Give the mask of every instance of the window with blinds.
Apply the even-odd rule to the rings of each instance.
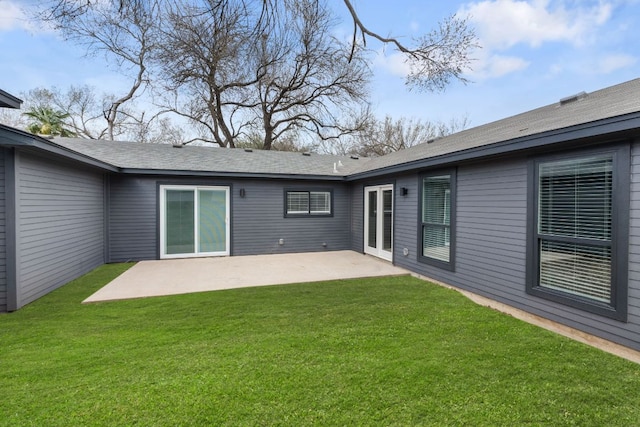
[[[309,192],[310,208],[310,214],[329,214],[331,211],[330,197],[330,193],[325,191],[321,192],[315,192],[311,191],[313,192]]]
[[[299,215],[331,215],[331,191],[286,191],[285,214],[294,216]]]
[[[287,214],[309,214],[309,192],[296,192],[292,191],[287,193]]]
[[[631,147],[627,141],[608,142],[602,147],[588,148],[570,157],[561,154],[531,160],[528,203],[529,215],[527,258],[527,293],[588,312],[622,321],[627,321],[629,256],[629,228],[631,184]]]
[[[612,156],[597,156],[538,164],[538,218],[537,225],[539,260],[539,286],[610,304],[612,296],[611,287],[613,160]]]
[[[452,268],[452,208],[454,199],[453,194],[455,189],[453,173],[442,173],[422,177],[421,206],[421,253],[422,261],[445,267]]]

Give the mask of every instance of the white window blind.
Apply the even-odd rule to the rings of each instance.
[[[605,157],[598,156],[564,161],[548,162],[539,165],[538,210],[539,262],[539,286],[607,303],[611,301],[611,246],[612,222],[613,160],[611,156]]]
[[[309,196],[308,192],[287,192],[287,214],[309,214]]]
[[[330,192],[310,192],[310,213],[315,214],[323,213],[324,214],[328,214],[331,212],[330,199]]]
[[[291,214],[322,215],[331,213],[331,191],[287,191],[286,196],[286,213]]]
[[[447,262],[450,262],[450,237],[451,175],[441,175],[423,178],[422,217],[422,228],[423,256]]]

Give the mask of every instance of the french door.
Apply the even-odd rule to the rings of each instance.
[[[160,258],[175,258],[205,256],[220,256],[229,255],[230,230],[229,225],[229,188],[212,186],[160,186]]]
[[[381,186],[375,186],[365,187],[365,194],[364,243],[365,253],[373,255],[387,260],[392,261],[393,236],[393,185],[383,185]]]

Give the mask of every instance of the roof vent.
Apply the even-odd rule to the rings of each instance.
[[[249,148],[245,148],[244,151],[249,153],[252,152],[253,152],[253,150]]]
[[[309,152],[303,152],[302,155],[305,156],[311,156],[311,153]]]
[[[587,93],[583,91],[582,92],[563,98],[559,101],[560,105],[564,105],[583,99],[587,97]]]

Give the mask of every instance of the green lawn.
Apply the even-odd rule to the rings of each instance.
[[[408,276],[267,287],[85,305],[79,303],[129,265],[105,265],[17,312],[0,316],[0,425],[13,426],[131,426],[225,425],[232,426],[311,425],[370,426],[453,425],[640,426],[640,366],[476,305],[455,292]]]

